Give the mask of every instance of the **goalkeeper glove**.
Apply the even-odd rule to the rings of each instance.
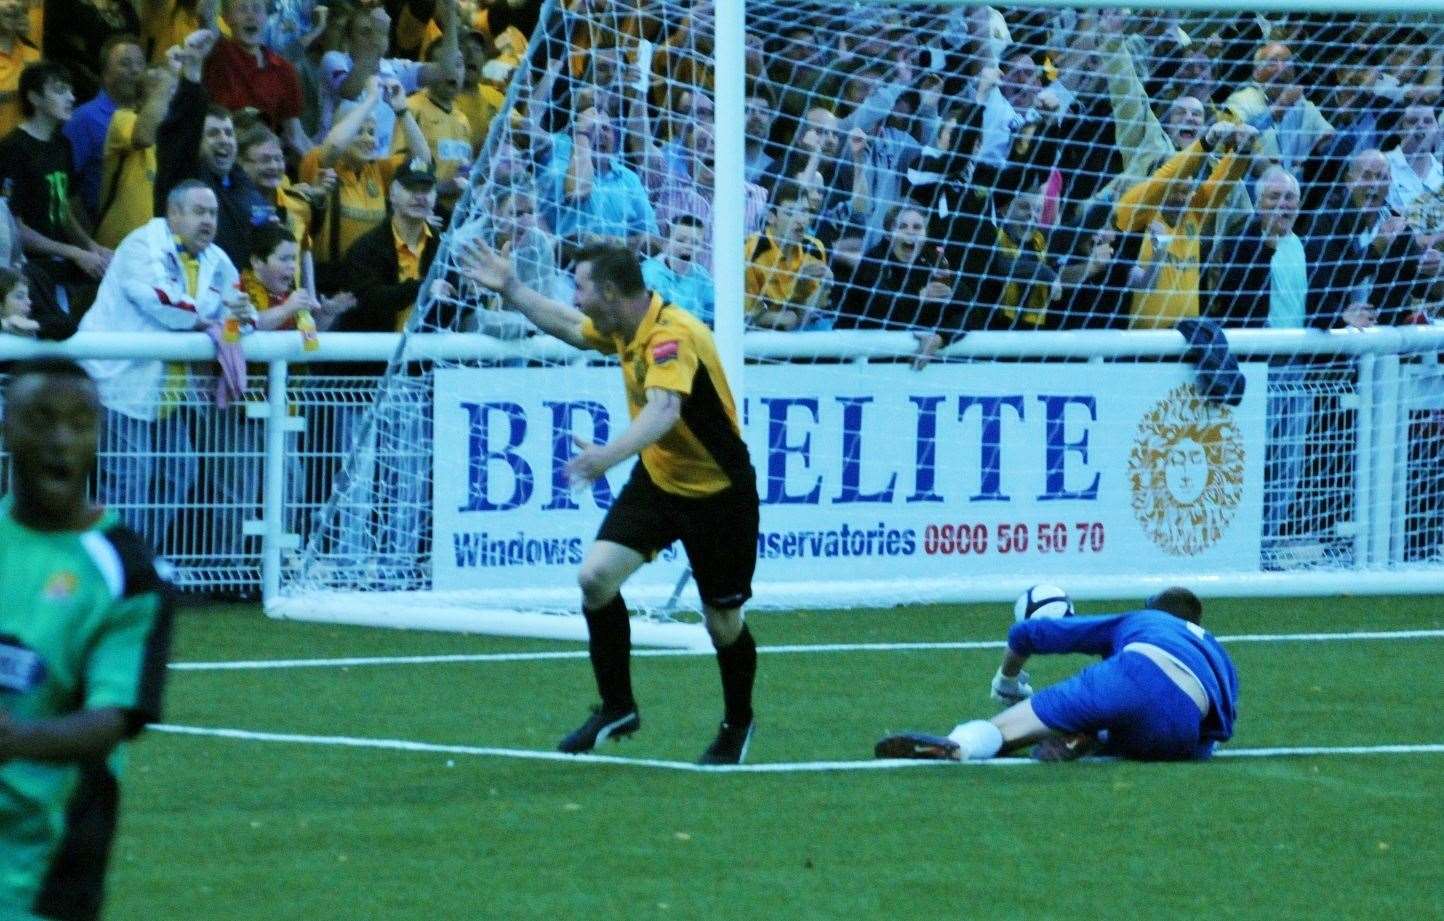
[[[1006,677],[1000,668],[994,677],[991,684],[991,698],[1010,706],[1028,698],[1032,696],[1033,690],[1029,684],[1029,674],[1025,671],[1020,671],[1016,677]]]

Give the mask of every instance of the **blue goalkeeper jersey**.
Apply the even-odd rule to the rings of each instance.
[[[1221,742],[1232,737],[1238,697],[1238,678],[1231,659],[1215,638],[1201,627],[1160,611],[1142,610],[1115,615],[1059,618],[1039,618],[1016,623],[1008,633],[1008,647],[1019,655],[1082,653],[1108,657],[1116,654],[1130,643],[1149,643],[1176,657],[1199,679],[1210,702],[1210,711],[1201,726],[1201,740]]]

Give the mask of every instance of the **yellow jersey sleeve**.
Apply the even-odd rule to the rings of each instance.
[[[685,395],[690,395],[699,363],[698,353],[688,334],[681,328],[670,326],[658,330],[650,337],[643,349],[643,356],[648,368],[642,383],[643,389],[658,388]]]

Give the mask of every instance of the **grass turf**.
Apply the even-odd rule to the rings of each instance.
[[[152,733],[132,748],[111,883],[110,919],[876,918],[921,912],[989,918],[1158,917],[1444,917],[1437,829],[1444,754],[1217,760],[1201,765],[1074,764],[757,775],[703,775],[640,768],[254,742]],[[582,717],[593,692],[586,660],[171,673],[167,722],[277,732],[404,739],[453,744],[545,749]],[[960,717],[990,712],[985,696],[997,651],[762,653],[753,762],[863,759],[886,730],[947,728]],[[1427,701],[1438,695],[1439,639],[1316,643],[1237,643],[1230,647],[1242,677],[1241,717],[1233,747],[1444,742],[1444,718]],[[573,644],[277,623],[244,606],[186,611],[177,626],[176,661],[432,654],[581,648]],[[721,713],[715,665],[708,656],[635,660],[643,732],[604,753],[690,762],[707,742]],[[754,616],[759,645],[998,639],[1009,618],[1000,605]],[[1211,601],[1207,623],[1218,635],[1444,628],[1434,598]],[[1036,659],[1035,686],[1057,680],[1085,661]]]

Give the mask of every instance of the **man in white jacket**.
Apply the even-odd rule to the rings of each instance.
[[[237,286],[239,272],[215,242],[219,207],[214,193],[200,181],[188,180],[176,185],[167,198],[167,216],[150,220],[124,238],[102,280],[96,300],[80,324],[80,332],[149,333],[202,331],[221,323],[229,313],[242,318],[255,312]],[[97,384],[105,411],[105,449],[100,472],[100,497],[104,504],[114,509],[126,524],[159,545],[178,505],[183,502],[196,478],[196,465],[182,400],[165,397],[168,391],[184,388],[188,377],[185,364],[169,365],[159,359],[87,360],[84,365]]]

